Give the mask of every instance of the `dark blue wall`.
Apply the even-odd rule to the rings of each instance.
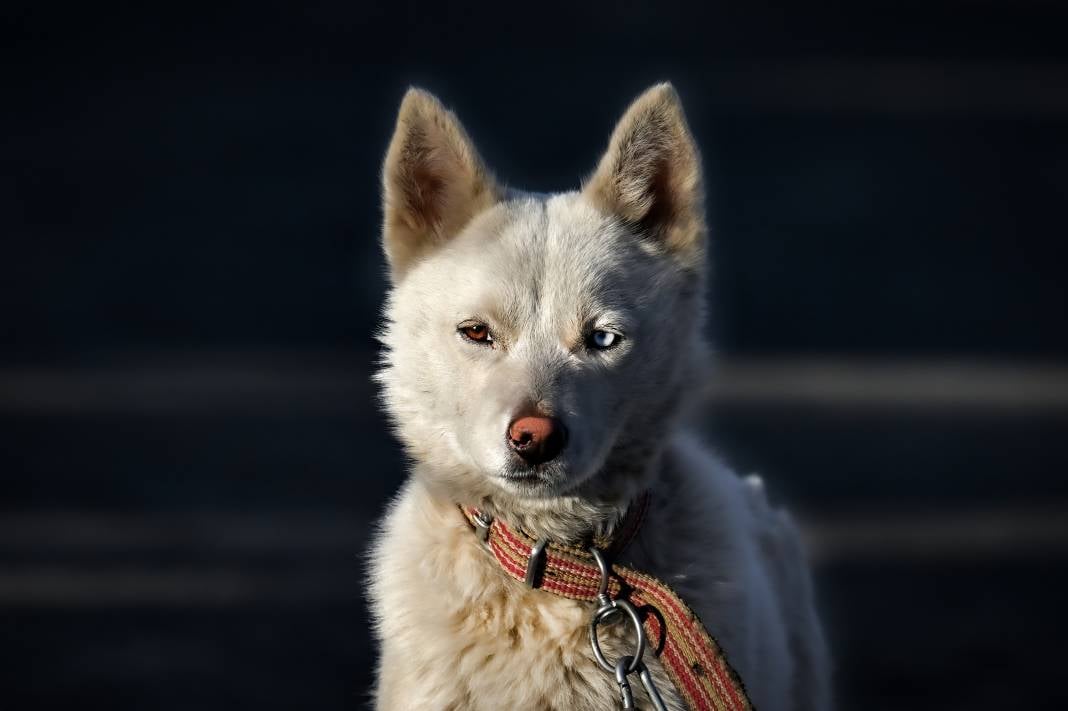
[[[755,3],[427,4],[304,3],[121,8],[92,3],[8,3],[0,11],[0,472],[5,493],[0,504],[0,687],[10,708],[353,708],[363,702],[372,656],[363,608],[360,555],[374,517],[403,476],[403,462],[377,409],[369,379],[384,278],[378,246],[378,170],[401,94],[413,82],[434,91],[458,112],[488,160],[509,183],[536,191],[572,188],[593,167],[618,116],[632,97],[655,80],[675,81],[704,150],[713,234],[712,330],[724,355],[739,362],[850,359],[857,362],[989,363],[1026,372],[1067,359],[1068,11],[1053,2],[840,2],[784,8]],[[819,580],[841,671],[842,708],[1064,708],[1057,628],[1068,565],[1062,553],[1008,547],[996,555],[848,557],[820,565]],[[709,432],[742,468],[763,470],[775,495],[819,523],[840,516],[953,516],[1009,507],[1019,519],[1068,508],[1064,398],[1055,408],[916,410],[868,404],[814,408],[790,402],[734,403],[709,417]]]

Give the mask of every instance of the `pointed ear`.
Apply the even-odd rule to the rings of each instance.
[[[416,259],[454,236],[476,215],[499,200],[499,191],[458,120],[431,94],[412,87],[404,96],[383,168],[384,247],[394,280],[398,280]]]
[[[704,258],[705,229],[700,157],[686,122],[679,98],[671,84],[663,83],[649,89],[633,102],[614,130],[607,150],[594,174],[584,186],[584,193],[595,205],[633,225],[643,234],[657,241],[689,267],[700,268]]]

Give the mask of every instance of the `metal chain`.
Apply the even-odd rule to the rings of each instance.
[[[608,594],[610,575],[610,570],[600,550],[592,546],[590,550],[598,566],[601,576],[598,594],[598,605],[591,618],[589,625],[589,632],[591,647],[600,666],[608,672],[613,673],[620,689],[622,709],[635,709],[632,689],[627,677],[636,672],[656,711],[668,711],[647,667],[642,660],[646,645],[646,634],[639,614],[630,602],[620,599],[613,600]],[[601,649],[596,627],[610,618],[622,615],[630,618],[636,634],[635,650],[633,655],[621,656],[614,665],[609,662]]]

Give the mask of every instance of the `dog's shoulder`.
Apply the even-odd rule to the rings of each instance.
[[[812,618],[810,597],[797,601],[798,586],[808,582],[797,530],[787,515],[770,505],[760,477],[740,476],[697,437],[680,430],[667,447],[659,479],[653,493],[647,524],[641,531],[635,556],[656,575],[669,584],[693,609],[726,652],[729,661],[744,679],[762,680],[752,692],[757,708],[788,708],[796,649],[807,644],[800,639],[809,634]]]

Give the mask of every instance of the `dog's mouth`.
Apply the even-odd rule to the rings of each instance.
[[[536,476],[507,476],[503,478],[511,488],[516,488],[528,492],[542,490],[548,487],[548,483],[543,478]]]
[[[511,483],[518,484],[528,484],[547,483],[550,478],[543,472],[536,469],[532,468],[524,470],[511,470],[501,474],[501,478]]]
[[[512,462],[498,477],[512,487],[517,487],[526,491],[541,490],[551,487],[553,483],[559,481],[561,474],[559,465],[554,462],[533,466],[518,462]]]

